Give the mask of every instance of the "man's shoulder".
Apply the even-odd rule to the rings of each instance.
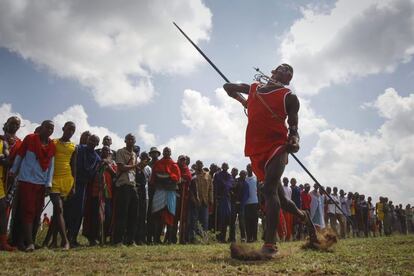
[[[133,150],[132,152],[130,151],[125,147],[124,147],[120,149],[119,148],[116,152],[117,157],[118,155],[119,154],[125,156],[125,155],[130,156],[136,156],[135,152]]]
[[[119,152],[121,154],[126,152],[128,150],[124,147],[119,149],[115,152],[118,154]]]
[[[23,142],[29,142],[34,141],[34,140],[38,135],[34,133],[32,133],[27,135],[26,135],[23,140]]]

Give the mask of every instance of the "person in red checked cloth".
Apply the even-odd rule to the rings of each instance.
[[[165,225],[167,228],[167,232],[171,235],[174,233],[172,228],[174,224],[174,219],[176,211],[176,201],[177,203],[176,192],[178,187],[177,185],[181,178],[181,174],[179,166],[171,158],[171,149],[166,146],[163,150],[163,158],[157,161],[152,169],[150,185],[153,185],[155,191],[152,204],[152,214],[155,236],[155,243],[157,244],[161,243],[160,238]],[[167,241],[171,241],[171,236],[167,237]]]
[[[298,97],[284,86],[289,84],[293,75],[293,68],[287,64],[282,64],[274,70],[267,84],[255,83],[251,84],[239,83],[226,83],[223,87],[230,97],[234,98],[243,104],[248,109],[248,123],[246,131],[245,154],[250,158],[253,170],[259,181],[264,181],[264,186],[266,222],[264,238],[265,242],[260,252],[269,257],[273,257],[277,254],[276,235],[279,218],[280,208],[293,214],[307,224],[311,240],[316,241],[316,234],[308,212],[298,209],[292,200],[285,197],[281,181],[281,177],[287,163],[288,154],[297,152],[299,148],[298,119],[299,103]],[[242,98],[239,93],[248,94],[247,101]]]

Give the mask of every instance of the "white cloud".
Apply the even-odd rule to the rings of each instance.
[[[154,134],[147,131],[147,125],[143,124],[141,125],[139,125],[137,133],[137,141],[140,143],[144,143],[147,147],[151,147],[157,145],[157,138]]]
[[[303,136],[307,136],[312,134],[316,134],[320,131],[327,128],[328,127],[328,123],[327,122],[324,118],[319,115],[315,114],[314,110],[311,107],[310,101],[306,99],[301,98],[300,101],[299,119],[299,123],[300,135]]]
[[[2,127],[9,117],[16,116],[20,118],[21,120],[21,127],[18,134],[19,137],[23,137],[27,135],[28,134],[33,133],[35,129],[40,124],[30,122],[30,121],[25,119],[18,113],[12,111],[12,106],[11,104],[3,103],[0,107],[0,122],[2,123]]]
[[[95,100],[102,106],[130,106],[146,103],[154,96],[154,89],[151,78],[153,74],[166,73],[189,72],[201,59],[193,50],[189,44],[178,32],[172,24],[174,19],[196,42],[209,39],[209,31],[211,27],[211,11],[199,0],[172,0],[168,1],[156,0],[136,1],[132,0],[116,1],[107,0],[69,1],[60,1],[44,0],[40,1],[20,0],[0,0],[0,46],[8,49],[61,77],[77,80],[93,94]]]
[[[310,95],[316,93],[322,88],[338,83],[346,82],[352,78],[385,72],[393,72],[399,63],[404,63],[410,61],[414,52],[414,0],[386,0],[382,1],[372,0],[338,0],[333,8],[329,11],[309,6],[303,9],[303,17],[295,22],[285,36],[279,49],[283,61],[291,63],[295,70],[295,87],[301,95],[306,94]]]
[[[107,128],[99,126],[91,126],[88,121],[88,116],[84,109],[82,105],[75,105],[70,107],[65,111],[57,115],[52,119],[55,124],[55,131],[52,137],[60,137],[62,133],[62,128],[65,122],[69,121],[73,121],[76,125],[76,132],[71,140],[78,143],[81,133],[87,130],[96,135],[100,137],[100,143],[102,143],[103,137],[107,135],[111,136],[112,140],[112,148],[117,149],[121,148],[125,146],[124,139],[115,132],[111,131]]]
[[[387,196],[397,203],[413,203],[414,199],[414,173],[412,169],[414,165],[414,94],[404,97],[400,96],[393,88],[389,88],[372,103],[366,106],[376,109],[385,120],[381,127],[374,133],[370,134],[366,133],[362,134],[349,130],[337,128],[327,129],[321,132],[317,143],[306,160],[310,170],[322,185],[331,186],[337,186],[348,191],[356,191],[374,196],[375,200],[381,195]],[[303,172],[298,172],[299,178],[313,183]],[[287,173],[293,176],[292,172]]]
[[[215,92],[215,98],[217,101],[217,105],[212,104],[209,98],[203,96],[197,91],[186,89],[184,95],[181,107],[182,117],[182,122],[189,130],[188,134],[179,135],[168,140],[165,144],[171,147],[175,156],[182,154],[186,154],[194,158],[202,160],[206,165],[210,162],[228,162],[239,167],[243,166],[247,163],[247,159],[243,158],[245,126],[247,121],[240,105],[235,101],[227,96],[223,89],[217,89]]]

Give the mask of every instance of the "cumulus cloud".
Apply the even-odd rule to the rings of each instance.
[[[328,122],[324,118],[317,114],[315,112],[311,107],[311,104],[309,100],[301,98],[300,100],[299,121],[299,127],[301,136],[306,136],[319,133],[322,130],[326,129],[328,126]]]
[[[7,0],[0,2],[0,46],[8,49],[61,77],[74,79],[86,87],[101,106],[131,106],[149,102],[155,93],[152,78],[152,74],[165,73],[190,72],[201,59],[191,48],[187,41],[182,38],[172,24],[173,19],[185,29],[195,42],[208,39],[211,26],[211,11],[199,0],[173,0],[169,1],[153,0],[135,1],[131,0],[115,1],[108,0],[70,1],[53,1]]]
[[[91,133],[99,136],[102,142],[103,137],[107,135],[111,136],[112,140],[112,148],[117,149],[124,147],[124,139],[114,132],[105,127],[97,126],[93,126],[89,124],[88,119],[88,115],[84,110],[83,106],[79,105],[75,105],[70,107],[65,111],[57,115],[52,119],[55,124],[55,131],[52,137],[60,137],[62,133],[62,128],[65,122],[69,121],[73,121],[76,125],[76,132],[71,140],[78,142],[80,138],[81,133],[87,130],[89,130]]]
[[[141,125],[139,125],[137,133],[137,139],[139,142],[143,142],[147,147],[150,147],[158,144],[156,135],[148,131],[147,130],[147,125],[143,124]]]
[[[40,124],[36,123],[32,123],[32,122],[28,120],[23,118],[19,113],[12,111],[12,106],[11,104],[3,103],[0,107],[0,122],[4,124],[7,120],[9,117],[16,116],[20,118],[21,120],[21,127],[18,134],[19,137],[23,137],[27,135],[28,134],[33,133],[35,129]]]
[[[316,145],[305,159],[310,169],[323,186],[337,186],[348,191],[356,191],[377,197],[384,194],[396,202],[410,203],[414,202],[414,187],[412,183],[414,179],[414,171],[412,170],[414,163],[414,94],[404,97],[400,96],[393,88],[389,88],[368,106],[377,110],[379,115],[385,120],[381,127],[374,133],[358,133],[351,130],[336,128],[331,128],[320,132]],[[295,172],[288,175],[297,176],[305,181],[313,182],[302,172]]]
[[[245,166],[247,159],[243,158],[245,128],[247,121],[240,104],[228,97],[222,88],[215,90],[216,105],[212,103],[209,98],[202,96],[199,92],[188,89],[184,91],[184,95],[181,107],[182,117],[182,122],[189,130],[187,134],[179,135],[168,140],[165,144],[169,146],[178,154],[186,154],[194,158],[202,160],[207,164],[209,162],[226,161],[232,164],[240,166]]]
[[[308,6],[302,10],[303,16],[293,24],[285,36],[279,49],[282,60],[291,63],[295,69],[295,87],[301,95],[318,93],[320,89],[334,84],[346,82],[355,77],[360,77],[383,72],[393,72],[400,63],[410,62],[414,53],[414,0],[386,0],[382,1],[370,0],[338,0],[332,10],[319,9],[314,6]]]

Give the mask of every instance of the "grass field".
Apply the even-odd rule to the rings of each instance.
[[[306,274],[319,275],[323,274],[384,275],[414,275],[414,235],[342,240],[334,247],[333,252],[318,252],[300,249],[303,242],[293,242],[279,244],[280,254],[276,259],[270,261],[250,262],[243,262],[231,259],[228,244],[195,245],[172,245],[129,247],[83,247],[67,251],[43,249],[38,250],[33,253],[0,253],[1,274],[19,275],[36,274],[63,274],[67,275],[82,274],[150,274],[154,275],[167,274],[177,275],[188,274],[209,274],[213,275],[230,274]],[[259,243],[252,245],[259,247]]]

